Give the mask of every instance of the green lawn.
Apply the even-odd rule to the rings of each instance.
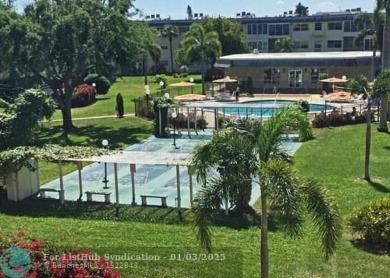
[[[47,217],[37,213],[38,207],[34,210],[23,209],[19,206],[12,207],[1,208],[0,223],[8,223],[1,226],[1,234],[9,234],[21,230],[26,230],[36,238],[44,239],[55,245],[68,246],[79,245],[97,252],[110,253],[126,250],[130,251],[156,253],[164,256],[185,251],[195,252],[197,246],[190,227],[176,219],[172,209],[145,208],[120,208],[119,221],[115,221],[115,207],[85,208],[82,213],[72,211],[71,215],[74,219],[65,218],[63,208],[47,207]],[[390,134],[376,133],[374,125],[371,164],[373,183],[369,184],[362,180],[364,159],[365,125],[358,125],[331,129],[316,130],[316,139],[303,144],[294,157],[295,166],[300,174],[318,179],[336,199],[344,220],[352,209],[380,196],[389,196],[390,186],[389,156],[390,152]],[[304,237],[294,240],[287,239],[281,231],[273,230],[270,234],[270,277],[388,277],[390,261],[390,257],[368,252],[354,246],[351,240],[352,236],[346,226],[336,254],[326,263],[321,255],[317,235],[312,226],[308,224]],[[119,270],[127,277],[238,277],[234,271],[243,269],[243,277],[258,277],[258,229],[254,227],[238,229],[218,226],[213,229],[214,233],[213,241],[216,248],[233,248],[231,249],[217,249],[220,253],[225,252],[228,258],[225,262],[202,264],[198,273],[198,263],[179,261],[162,260],[158,262],[141,262],[136,267]]]
[[[72,109],[72,116],[73,118],[109,115],[115,115],[116,97],[118,93],[122,94],[124,101],[124,110],[125,114],[134,113],[134,98],[142,97],[145,96],[144,81],[144,76],[134,77],[128,77],[118,78],[112,86],[107,94],[98,96],[95,104],[85,107]],[[196,84],[193,89],[194,92],[201,92],[201,86],[198,75],[192,75],[185,78],[175,78],[171,76],[167,76],[168,85],[182,81],[188,81],[192,76],[195,80]],[[161,93],[159,84],[155,82],[155,78],[153,76],[149,76],[148,81],[151,92],[153,96]],[[171,88],[168,86],[171,98],[178,94],[191,93],[191,87],[181,88]],[[57,120],[62,118],[61,112],[59,110],[54,113],[53,119]]]

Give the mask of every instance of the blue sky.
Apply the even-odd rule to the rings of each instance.
[[[257,16],[275,16],[283,14],[284,11],[295,10],[295,6],[300,2],[309,8],[309,13],[312,14],[320,11],[325,12],[334,11],[338,11],[360,7],[365,11],[372,11],[374,6],[374,0],[293,0],[295,1],[287,0],[136,0],[133,4],[147,15],[154,14],[160,14],[160,18],[168,18],[169,16],[173,19],[183,19],[187,16],[186,11],[188,5],[191,6],[193,13],[202,13],[205,15],[214,16],[235,17],[237,13],[244,12],[242,11],[253,13]],[[25,4],[33,2],[30,0],[16,0],[20,11]]]

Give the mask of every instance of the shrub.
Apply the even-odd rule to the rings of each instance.
[[[26,234],[22,231],[16,234],[13,238],[3,238],[0,234],[0,249],[4,255],[2,259],[4,264],[0,271],[0,277],[28,277],[32,278],[43,277],[53,278],[72,277],[98,277],[113,278],[120,277],[120,274],[112,269],[111,265],[101,257],[88,251],[73,251],[64,253],[59,251],[53,250],[45,245],[42,241],[26,239]]]
[[[296,103],[300,109],[302,111],[306,113],[310,111],[310,105],[308,101],[306,100],[298,100]]]
[[[163,89],[167,88],[168,84],[167,78],[165,74],[159,74],[155,76],[154,79],[157,84],[158,84],[162,81],[164,82]]]
[[[179,78],[179,73],[174,73],[173,76],[175,78]]]
[[[355,210],[348,218],[348,224],[351,228],[353,232],[358,234],[361,237],[368,243],[381,243],[390,244],[390,198],[382,198],[377,200],[373,201],[362,207]]]
[[[181,74],[180,72],[179,77],[184,78],[188,77],[188,73],[186,72],[182,73]]]
[[[116,97],[116,107],[117,117],[119,118],[123,118],[124,112],[124,107],[123,98],[121,94],[119,92]]]
[[[104,76],[100,76],[96,74],[89,74],[88,76],[84,78],[85,83],[91,86],[92,86],[93,83],[95,83],[96,92],[98,95],[102,95],[107,94],[111,86],[111,84],[109,80]]]
[[[96,91],[94,87],[90,85],[86,84],[82,84],[75,87],[74,90],[72,98],[72,107],[82,107],[87,106],[95,102],[96,100]]]

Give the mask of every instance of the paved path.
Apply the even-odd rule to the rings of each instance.
[[[72,120],[81,120],[94,119],[111,118],[115,118],[118,116],[114,115],[105,115],[103,116],[95,116],[74,118],[72,116]],[[125,114],[124,117],[133,117],[136,115],[133,113],[129,114]],[[62,119],[53,119],[55,120],[51,120],[51,122],[62,122]]]

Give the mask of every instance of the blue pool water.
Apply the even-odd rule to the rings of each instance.
[[[257,101],[252,101],[237,103],[218,103],[218,105],[214,105],[215,103],[205,106],[202,108],[216,110],[217,113],[228,115],[236,115],[240,117],[250,116],[261,117],[268,117],[273,115],[282,107],[295,102],[291,100],[255,100]],[[321,104],[310,104],[310,112],[320,112],[325,110],[325,105]],[[332,109],[333,106],[327,105],[326,110]]]

